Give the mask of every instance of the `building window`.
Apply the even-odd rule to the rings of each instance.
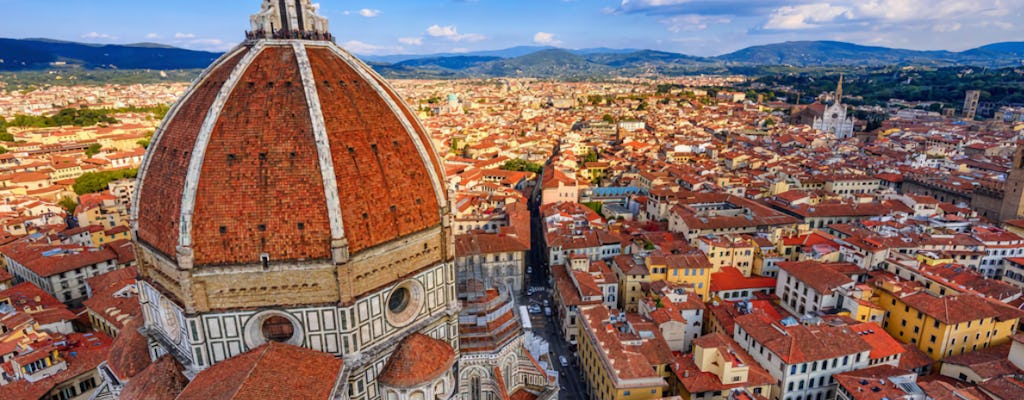
[[[262,335],[268,340],[278,342],[286,342],[292,338],[295,330],[293,325],[287,318],[280,316],[272,316],[264,321],[262,325]]]

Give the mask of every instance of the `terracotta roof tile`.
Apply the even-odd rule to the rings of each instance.
[[[327,399],[333,391],[343,363],[340,359],[327,354],[308,349],[275,342],[271,342],[240,355],[221,362],[199,373],[176,399],[181,400],[273,399],[291,398],[312,399]]]
[[[132,318],[120,331],[114,341],[107,359],[108,366],[122,380],[130,379],[151,365],[148,340],[137,330],[143,326],[143,318]]]
[[[403,340],[391,355],[384,369],[378,377],[378,382],[391,387],[400,388],[406,388],[416,386],[436,379],[451,369],[456,360],[455,352],[449,344],[419,333],[414,333]]]
[[[125,386],[121,393],[121,398],[127,400],[135,399],[156,400],[175,400],[189,382],[182,373],[183,368],[171,355],[165,355],[133,377]]]

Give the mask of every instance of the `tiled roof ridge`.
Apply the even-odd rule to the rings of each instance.
[[[247,373],[240,383],[240,384],[235,387],[232,396],[229,398],[234,399],[238,394],[242,388],[247,386],[255,371],[259,369],[257,366],[263,362],[272,345],[273,347],[277,342],[271,341],[262,346],[262,349],[257,356],[255,361],[251,364]]]

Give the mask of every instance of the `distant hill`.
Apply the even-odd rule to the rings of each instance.
[[[453,56],[451,57],[440,57],[416,59],[399,62],[392,65],[399,67],[418,67],[422,68],[429,67],[433,67],[445,69],[461,70],[476,66],[488,62],[501,60],[501,57],[473,56]]]
[[[716,57],[720,60],[729,62],[762,65],[783,65],[806,66],[839,65],[921,64],[929,65],[955,62],[955,54],[947,51],[918,51],[856,45],[850,43],[826,41],[799,41],[749,47],[736,52]]]
[[[443,53],[412,55],[411,54],[399,55],[359,55],[363,59],[369,61],[382,63],[395,64],[410,60],[423,59],[433,59],[453,57],[483,57],[506,58],[513,58],[522,56],[544,50],[554,49],[554,47],[546,46],[519,46],[505,49],[469,52],[461,53]]]
[[[942,66],[958,64],[996,67],[1011,66],[1020,66],[1024,55],[1024,42],[1009,42],[993,44],[962,52],[940,51],[923,51],[864,46],[844,42],[824,41],[798,41],[750,47],[728,54],[716,57],[716,59],[732,63],[759,65],[826,66],[844,65],[859,66],[894,65],[925,65]]]
[[[470,76],[513,77],[545,77],[578,78],[609,75],[615,71],[613,67],[592,62],[585,57],[562,49],[551,49],[540,51],[519,57],[499,60],[479,65],[465,71]]]
[[[216,53],[181,49],[149,43],[134,45],[96,45],[41,39],[0,39],[0,70],[12,71],[50,68],[53,63],[62,62],[70,65],[93,69],[156,69],[160,70],[206,68],[221,54]]]
[[[521,77],[558,78],[578,78],[640,75],[645,74],[678,75],[700,73],[735,73],[746,74],[777,66],[811,67],[832,66],[883,66],[887,65],[1008,67],[1024,65],[1024,42],[996,43],[961,52],[941,51],[921,51],[868,46],[832,41],[798,41],[756,46],[715,57],[699,57],[663,51],[599,48],[572,50],[543,46],[521,46],[498,50],[424,55],[361,56],[385,76],[407,78]],[[46,70],[58,61],[88,69],[153,69],[160,70],[205,68],[218,57],[218,53],[186,50],[153,43],[126,45],[94,45],[43,39],[0,39],[0,70]]]

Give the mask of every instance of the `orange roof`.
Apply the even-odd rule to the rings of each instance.
[[[855,332],[866,342],[872,347],[869,357],[871,359],[879,359],[898,354],[903,354],[905,350],[901,343],[896,340],[891,336],[875,322],[869,322],[850,326],[851,330]]]
[[[732,267],[721,267],[720,272],[711,274],[711,292],[734,290],[751,289],[775,288],[776,284],[776,278],[753,276],[749,277],[745,277],[739,269]]]
[[[327,399],[333,391],[338,377],[342,370],[342,360],[325,353],[281,343],[270,342],[248,352],[221,362],[199,373],[176,399],[183,400],[207,400],[293,398],[310,399]]]
[[[121,393],[121,398],[126,399],[169,400],[174,400],[184,389],[188,383],[187,379],[182,373],[183,367],[170,355],[164,355],[129,381]]]
[[[435,380],[451,369],[456,360],[455,352],[449,344],[419,333],[414,333],[402,341],[391,355],[383,371],[378,377],[378,382],[391,387],[400,388],[408,388]]]

